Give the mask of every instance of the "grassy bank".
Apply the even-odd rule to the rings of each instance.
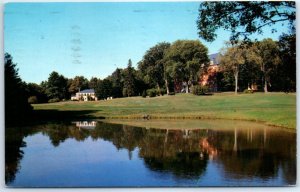
[[[245,94],[235,95],[231,93],[222,93],[209,96],[196,96],[189,94],[178,94],[174,96],[165,96],[150,98],[135,97],[127,98],[123,98],[104,101],[86,102],[64,102],[48,104],[38,104],[34,105],[34,109],[38,112],[42,112],[46,110],[51,111],[57,111],[61,113],[65,112],[80,113],[82,117],[103,118],[127,118],[131,119],[136,118],[142,118],[147,115],[152,119],[158,119],[162,118],[171,119],[199,119],[233,119],[254,121],[263,122],[266,124],[291,128],[296,128],[296,94],[275,93],[263,94],[265,93]]]

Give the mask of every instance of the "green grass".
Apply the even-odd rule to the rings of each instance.
[[[233,95],[233,93],[219,93],[211,96],[195,96],[191,94],[178,94],[174,96],[165,96],[150,98],[135,97],[127,98],[123,98],[104,101],[86,102],[63,102],[47,104],[39,104],[33,105],[35,110],[55,110],[68,112],[72,111],[79,112],[89,111],[89,116],[94,118],[103,117],[108,119],[115,118],[129,118],[127,119],[141,118],[146,114],[150,116],[152,119],[169,118],[180,119],[178,118],[195,119],[199,118],[204,119],[222,119],[245,120],[263,122],[266,124],[290,128],[296,128],[296,94],[274,93],[270,93],[266,94],[262,93]]]

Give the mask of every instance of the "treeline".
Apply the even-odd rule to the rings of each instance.
[[[233,44],[227,44],[227,47],[223,48],[220,53],[218,59],[220,63],[220,71],[211,76],[210,77],[210,85],[215,85],[222,91],[248,91],[249,88],[266,92],[271,91],[296,92],[296,35],[292,34],[288,35],[284,34],[280,38],[278,42],[268,38],[261,41],[251,42],[240,42]]]
[[[171,44],[166,42],[159,43],[147,50],[143,58],[139,63],[136,70],[132,65],[130,58],[125,69],[118,68],[110,75],[103,79],[93,77],[89,80],[83,76],[78,76],[69,79],[54,71],[49,75],[48,79],[39,84],[22,82],[24,90],[30,104],[36,103],[55,102],[67,100],[73,95],[81,90],[88,89],[95,89],[96,95],[99,99],[105,99],[109,97],[115,98],[137,96],[154,96],[166,94],[174,94],[179,91],[189,92],[191,86],[198,84],[199,78],[201,73],[205,73],[206,68],[208,65],[208,49],[198,40],[178,40]]]
[[[95,89],[96,95],[99,99],[105,99],[109,97],[115,98],[136,96],[151,97],[166,94],[170,95],[179,92],[202,94],[208,91],[243,91],[254,85],[255,85],[258,91],[296,91],[296,38],[295,34],[281,36],[278,42],[268,39],[256,42],[240,42],[234,45],[229,44],[219,52],[219,69],[217,72],[210,74],[206,86],[200,86],[203,75],[207,74],[209,66],[208,49],[198,40],[177,40],[171,44],[166,42],[159,43],[147,50],[144,55],[141,61],[137,62],[137,69],[133,68],[130,58],[125,69],[118,68],[110,75],[103,79],[93,77],[89,80],[83,76],[78,76],[69,79],[54,71],[49,75],[48,79],[39,84],[23,82],[17,75],[17,71],[10,55],[6,54],[5,58],[6,68],[6,100],[13,99],[13,101],[20,102],[26,98],[30,104],[37,103],[54,102],[67,100],[78,91],[86,89]],[[20,99],[15,99],[13,95],[25,95]],[[21,93],[15,93],[18,89]]]

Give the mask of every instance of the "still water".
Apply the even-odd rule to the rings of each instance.
[[[26,127],[10,128],[6,130],[5,178],[7,186],[16,187],[123,187],[201,186],[277,186],[296,185],[296,132],[247,122],[227,121],[206,121],[202,120],[186,121],[172,121],[125,122],[122,124],[97,121],[82,121],[66,123],[52,123]]]

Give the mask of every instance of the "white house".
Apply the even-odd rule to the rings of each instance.
[[[95,90],[93,89],[87,89],[80,91],[75,94],[77,95],[72,95],[71,98],[72,101],[96,101],[98,100],[95,94]]]

